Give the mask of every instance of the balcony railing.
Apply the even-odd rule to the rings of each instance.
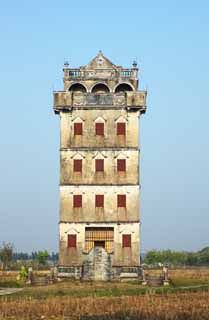
[[[70,69],[66,69],[68,68],[64,69],[64,77],[66,80],[77,79],[83,80],[86,79],[92,79],[96,78],[111,79],[115,78],[130,79],[137,79],[137,70],[135,69],[124,69],[120,70],[108,69],[98,69],[90,70]]]

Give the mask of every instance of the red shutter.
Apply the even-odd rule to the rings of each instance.
[[[96,172],[100,172],[98,171],[103,172],[104,170],[104,160],[102,159],[96,159],[95,162]]]
[[[82,160],[79,160],[75,159],[74,162],[74,168],[73,166],[74,172],[82,172]]]
[[[117,198],[117,207],[126,207],[126,195],[118,195]]]
[[[104,123],[96,123],[95,126],[96,135],[103,136],[104,136]]]
[[[131,235],[124,234],[123,236],[122,234],[122,245],[123,249],[125,247],[131,247]]]
[[[73,206],[74,208],[78,208],[82,207],[82,195],[74,195],[73,198]]]
[[[82,123],[74,123],[74,135],[82,135]]]
[[[125,172],[126,170],[126,160],[124,159],[118,159],[117,162],[117,171],[120,171]]]
[[[102,207],[103,209],[104,205],[104,195],[96,195],[95,198],[95,207]]]
[[[126,123],[117,123],[117,135],[125,135],[126,133]]]
[[[76,235],[68,235],[68,248],[76,248]]]

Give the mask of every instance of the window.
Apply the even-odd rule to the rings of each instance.
[[[73,234],[69,235],[68,236],[68,248],[76,248],[76,235],[71,235]]]
[[[125,172],[126,170],[126,160],[124,159],[118,159],[117,162],[117,171],[120,172]]]
[[[79,160],[75,159],[73,165],[74,163],[73,168],[74,172],[82,172],[82,160]]]
[[[99,136],[104,136],[104,123],[96,123],[95,126],[95,134]]]
[[[130,248],[131,246],[131,235],[124,234],[123,236],[122,234],[122,246],[123,248],[128,247]]]
[[[126,205],[126,195],[117,195],[117,207],[124,207],[125,209]]]
[[[126,131],[126,123],[124,123],[120,122],[122,123],[117,123],[117,135],[124,135],[125,137]]]
[[[78,208],[82,207],[82,195],[74,195],[73,198],[73,206],[74,208]]]
[[[95,166],[96,172],[103,172],[104,170],[104,160],[102,159],[96,159],[95,162]]]
[[[83,127],[82,129],[82,123],[74,123],[74,135],[82,135],[83,129],[82,131]]]
[[[98,207],[103,208],[104,206],[104,195],[96,195],[95,198],[95,207]]]

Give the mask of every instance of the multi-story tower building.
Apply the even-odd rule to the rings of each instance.
[[[111,267],[115,270],[122,267],[138,267],[140,263],[140,204],[139,161],[140,150],[139,145],[139,118],[146,110],[146,91],[138,91],[138,71],[137,64],[133,62],[133,68],[125,69],[110,62],[101,52],[87,65],[76,69],[69,68],[68,62],[64,67],[64,91],[54,91],[54,112],[60,116],[60,230],[60,253],[59,258],[60,272],[67,274],[76,274],[79,278],[82,273],[83,264],[90,259],[93,248],[102,247],[111,260]]]

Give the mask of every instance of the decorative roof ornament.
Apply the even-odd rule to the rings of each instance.
[[[132,66],[134,67],[132,68],[137,68],[137,62],[138,61],[134,60]]]
[[[69,66],[69,65],[68,61],[65,61],[64,64],[64,68],[68,68]]]

